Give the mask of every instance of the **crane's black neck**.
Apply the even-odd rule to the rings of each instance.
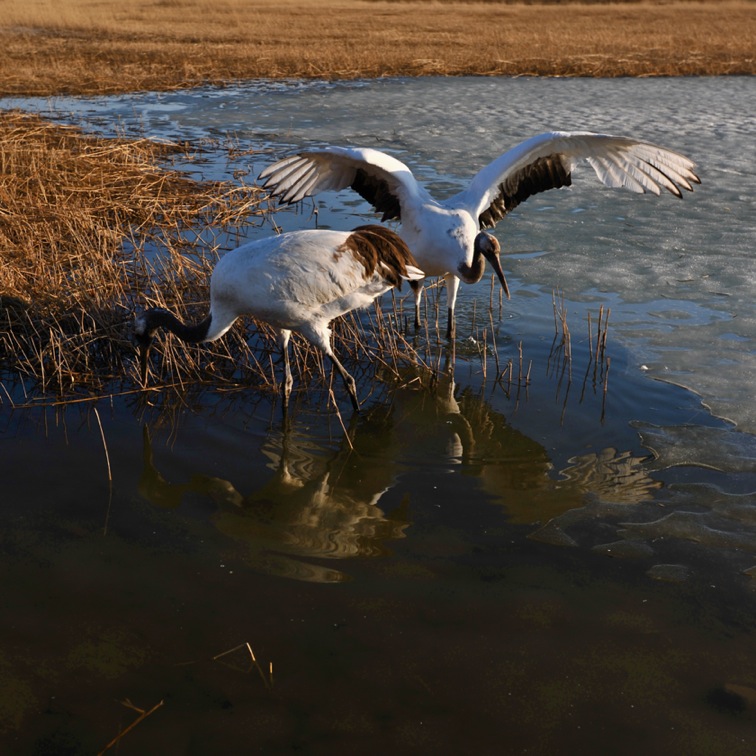
[[[148,360],[154,331],[162,327],[171,331],[183,340],[192,343],[196,343],[206,340],[210,328],[212,317],[211,312],[207,317],[197,324],[185,324],[169,311],[161,308],[153,308],[143,312],[136,317],[134,332],[134,337],[138,347],[142,384],[146,385],[148,366]]]
[[[170,331],[183,340],[190,343],[198,343],[205,340],[209,332],[212,318],[212,314],[208,314],[206,318],[195,324],[185,324],[169,311],[162,308],[153,308],[142,313],[140,327],[140,338],[150,340],[155,330],[162,327]]]
[[[485,271],[485,259],[477,239],[474,245],[472,264],[461,263],[458,267],[458,272],[459,276],[465,283],[474,284],[480,281]]]

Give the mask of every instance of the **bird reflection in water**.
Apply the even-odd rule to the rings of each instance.
[[[451,369],[435,377],[432,388],[410,379],[354,420],[336,450],[312,435],[306,421],[298,424],[294,418],[264,441],[261,448],[273,473],[257,490],[244,494],[226,480],[197,473],[185,483],[169,483],[159,473],[153,459],[148,430],[144,435],[144,469],[140,490],[156,506],[176,508],[188,492],[208,497],[216,507],[210,521],[220,533],[244,545],[246,560],[255,570],[313,582],[342,582],[347,574],[317,561],[386,555],[390,542],[406,537],[410,521],[410,507],[427,507],[434,502],[422,501],[419,487],[413,487],[413,472],[463,475],[470,478],[470,491],[482,493],[484,499],[501,506],[509,523],[536,527],[527,532],[542,541],[574,544],[563,529],[583,519],[596,516],[596,506],[624,508],[650,500],[660,484],[646,474],[646,458],[610,449],[574,457],[562,471],[555,471],[545,447],[509,425],[503,415],[468,387],[458,393]],[[450,498],[443,503],[459,507],[459,517],[464,518],[464,505],[440,485],[435,496]],[[408,493],[393,492],[387,504],[386,495],[400,478]]]
[[[662,483],[650,477],[649,455],[638,456],[630,452],[608,448],[571,457],[566,468],[556,471],[544,446],[509,425],[503,415],[492,408],[488,402],[468,388],[457,394],[453,374],[448,371],[440,377],[435,395],[435,408],[439,422],[446,424],[447,461],[464,463],[463,473],[479,478],[481,486],[491,499],[504,507],[509,521],[516,524],[544,524],[555,520],[566,512],[581,511],[589,504],[599,502],[607,506],[639,504],[651,500]],[[429,424],[427,417],[424,422],[415,424],[428,428]],[[431,432],[435,435],[440,431],[437,426]]]
[[[332,456],[312,438],[290,422],[284,429],[269,436],[261,447],[274,473],[260,488],[247,495],[241,493],[227,480],[200,474],[193,475],[187,483],[169,483],[155,467],[149,431],[144,428],[144,463],[139,492],[153,504],[165,508],[177,508],[187,493],[208,496],[217,508],[211,519],[217,531],[246,546],[245,558],[252,568],[268,573],[313,582],[342,582],[348,577],[339,570],[305,560],[376,556],[387,552],[386,542],[401,538],[408,524],[406,499],[387,514],[378,504],[385,492],[393,485],[395,475],[389,465],[364,466],[359,463],[360,454],[369,454],[371,442],[369,430],[363,433],[356,426]]]

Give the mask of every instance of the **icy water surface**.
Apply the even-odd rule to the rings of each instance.
[[[164,703],[119,742],[120,753],[614,753],[752,753],[756,745],[756,660],[752,574],[756,567],[756,420],[752,386],[756,332],[752,303],[756,228],[752,78],[653,80],[419,79],[369,82],[257,84],[224,89],[86,99],[0,101],[0,105],[44,111],[92,129],[182,140],[232,139],[252,151],[230,165],[220,151],[189,167],[198,177],[221,178],[246,170],[248,182],[270,161],[301,145],[331,143],[378,147],[406,161],[437,195],[457,191],[477,169],[518,141],[546,129],[581,129],[635,135],[686,153],[698,162],[703,184],[683,200],[605,190],[584,170],[572,189],[533,197],[497,228],[513,298],[494,322],[499,368],[522,355],[531,372],[528,387],[497,382],[491,335],[485,372],[480,357],[483,320],[488,318],[489,282],[461,289],[456,363],[447,369],[443,347],[437,347],[442,379],[426,391],[410,372],[399,386],[364,371],[358,380],[366,411],[341,425],[321,391],[299,392],[287,425],[273,397],[203,393],[173,407],[146,405],[140,398],[100,401],[95,407],[1,411],[0,441],[4,463],[2,560],[4,579],[2,751],[12,753],[95,753],[139,715],[125,700],[144,710]],[[350,228],[373,217],[360,199],[345,191],[275,216],[285,230],[316,224]],[[563,295],[573,339],[572,363],[554,344],[553,290]],[[611,309],[606,361],[595,361],[586,337],[602,306]],[[113,483],[109,488],[100,424],[106,437]],[[271,234],[266,224],[249,235]]]

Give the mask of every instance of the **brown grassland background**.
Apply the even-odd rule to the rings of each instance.
[[[691,3],[544,3],[328,0],[3,0],[0,16],[0,95],[100,94],[149,89],[167,89],[261,77],[306,77],[345,78],[402,75],[549,75],[620,76],[753,74],[755,69],[756,5],[746,0]],[[11,399],[6,386],[19,384],[33,395],[93,395],[121,377],[136,378],[129,332],[133,309],[155,303],[194,317],[206,306],[208,276],[219,250],[187,242],[187,228],[231,229],[269,211],[259,189],[251,184],[196,184],[165,163],[177,149],[185,161],[200,146],[158,146],[143,140],[103,140],[27,114],[0,111],[0,390],[0,407]],[[234,379],[241,364],[264,384],[270,375],[269,364],[257,365],[249,354],[241,326],[214,349],[195,349],[166,338],[159,352],[166,382]],[[159,263],[149,263],[144,250],[154,243],[166,252]]]
[[[383,0],[129,0],[117,3],[94,0],[3,0],[0,26],[3,54],[0,58],[0,94],[107,93],[148,89],[167,89],[256,77],[325,77],[342,78],[440,74],[617,76],[753,74],[756,70],[756,5],[750,0],[711,0],[707,2],[585,3],[559,2],[531,4],[421,0],[390,2]]]

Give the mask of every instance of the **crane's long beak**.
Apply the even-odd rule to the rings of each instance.
[[[501,264],[499,254],[493,251],[488,252],[484,251],[483,254],[494,270],[503,288],[508,300],[511,298],[509,289]]]

